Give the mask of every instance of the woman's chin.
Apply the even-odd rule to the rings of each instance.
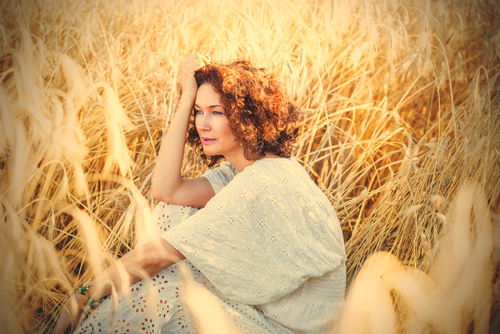
[[[211,157],[215,155],[213,152],[210,151],[212,150],[206,149],[204,147],[203,152],[206,156]]]

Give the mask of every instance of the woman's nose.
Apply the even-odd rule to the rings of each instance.
[[[208,118],[201,116],[203,117],[198,117],[196,120],[198,130],[205,131],[211,130],[210,129],[210,125],[207,119]]]

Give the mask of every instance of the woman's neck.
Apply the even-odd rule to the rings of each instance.
[[[242,157],[225,157],[228,162],[239,172],[241,172],[248,166],[252,165],[255,161],[247,160],[246,158]]]
[[[256,160],[248,160],[245,158],[243,154],[240,155],[225,157],[228,162],[239,172],[241,172],[248,166],[252,165]],[[281,157],[271,153],[266,153],[264,157],[260,159],[269,158],[281,158]]]

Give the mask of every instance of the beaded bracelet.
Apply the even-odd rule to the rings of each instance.
[[[85,316],[87,315],[101,303],[106,297],[103,297],[95,301],[90,297],[89,292],[90,288],[94,285],[90,282],[85,282],[81,288],[75,290],[75,293],[79,293],[82,295],[87,297],[87,301],[85,305],[82,310]]]
[[[75,289],[75,293],[79,293],[85,296],[89,297],[88,293],[91,286],[92,288],[93,284],[94,283],[89,282],[85,282],[82,287],[76,290]]]
[[[85,306],[83,307],[82,311],[85,316],[86,316],[91,313],[91,311],[97,307],[106,297],[103,297],[95,301],[89,296],[87,296],[87,302]]]

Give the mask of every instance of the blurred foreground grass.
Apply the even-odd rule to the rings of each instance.
[[[52,1],[2,1],[0,28],[0,268],[0,327],[5,333],[49,332],[68,293],[132,248],[140,231],[149,228],[151,210],[150,179],[160,141],[177,105],[177,64],[195,50],[219,62],[246,58],[279,74],[304,112],[300,135],[294,153],[332,202],[340,218],[346,242],[349,286],[369,256],[378,250],[390,252],[407,268],[434,276],[443,245],[455,235],[462,236],[455,246],[466,250],[447,263],[459,278],[475,260],[472,250],[479,239],[478,216],[482,216],[482,226],[492,225],[493,247],[487,252],[488,264],[480,268],[484,295],[474,293],[478,280],[465,285],[475,298],[443,299],[445,308],[460,299],[460,331],[482,332],[478,318],[471,317],[471,301],[491,296],[491,331],[500,328],[498,264],[499,229],[500,129],[499,97],[500,11],[495,1],[436,1],[414,0],[352,1],[156,1]],[[391,289],[398,332],[450,331],[433,320],[407,317],[419,302],[405,302]],[[458,234],[448,224],[458,219],[449,206],[463,182],[478,185],[464,188],[462,206],[475,206]],[[184,176],[197,176],[205,170],[192,150],[186,150]],[[397,260],[388,257],[367,267],[384,271],[385,266],[398,269]],[[437,280],[444,296],[456,287],[458,279]]]

